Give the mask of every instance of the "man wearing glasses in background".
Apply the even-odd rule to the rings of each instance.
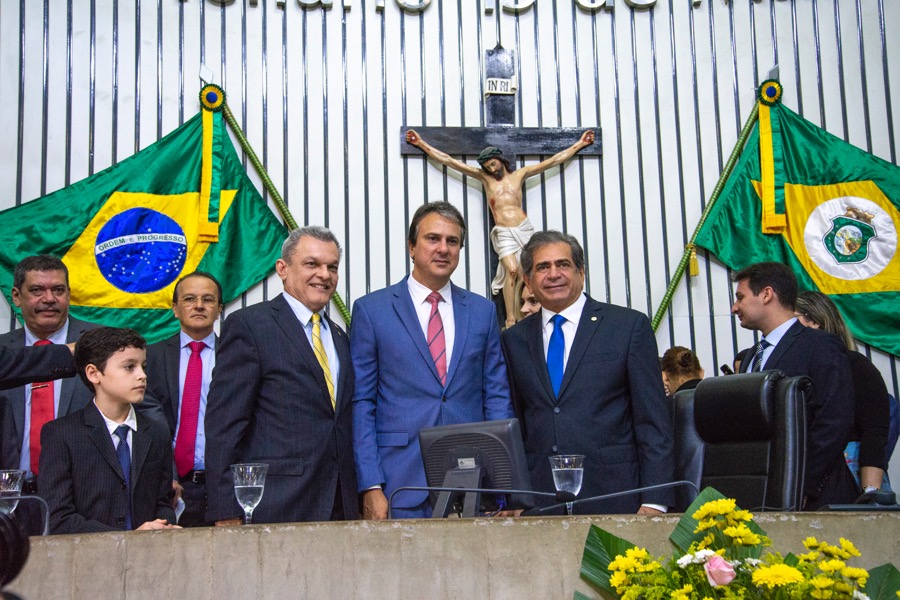
[[[173,438],[175,470],[173,481],[176,503],[179,496],[184,499],[184,510],[177,521],[183,528],[207,525],[205,517],[207,505],[205,482],[205,431],[204,422],[207,396],[215,363],[216,337],[214,326],[223,309],[221,284],[209,273],[197,271],[179,278],[173,293],[173,311],[182,328],[176,335],[147,347],[147,395],[160,403]]]

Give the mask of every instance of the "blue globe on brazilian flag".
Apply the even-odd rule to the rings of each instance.
[[[200,94],[204,110],[156,143],[105,170],[51,194],[0,213],[0,286],[10,305],[14,266],[26,255],[49,254],[61,257],[69,270],[71,293],[70,312],[75,317],[100,324],[134,328],[152,342],[176,333],[179,325],[171,310],[174,286],[180,276],[198,270],[210,272],[222,283],[225,302],[231,301],[272,272],[287,230],[268,207],[245,172],[224,127],[220,109],[224,95],[222,90],[210,85]]]
[[[900,168],[827,133],[781,104],[778,82],[764,82],[760,92],[759,121],[747,142],[740,159],[696,239],[696,244],[709,250],[731,269],[739,269],[759,261],[779,261],[792,266],[802,289],[819,290],[833,299],[857,339],[886,352],[900,356],[900,253],[897,248],[900,225]]]

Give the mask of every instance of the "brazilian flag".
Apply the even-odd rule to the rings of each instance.
[[[733,270],[761,261],[779,261],[791,266],[798,278],[801,289],[818,290],[828,295],[840,310],[856,339],[894,355],[900,355],[900,258],[898,254],[898,230],[900,226],[900,168],[851,145],[807,121],[780,103],[781,88],[777,81],[766,81],[760,88],[759,119],[736,166],[696,238],[696,244],[707,249]]]
[[[71,290],[70,313],[77,318],[103,325],[134,328],[152,343],[174,334],[180,327],[171,310],[174,286],[180,276],[199,270],[210,272],[222,283],[224,302],[231,301],[272,272],[287,230],[268,207],[247,176],[225,130],[221,109],[224,96],[221,90],[211,85],[202,91],[203,110],[158,142],[105,170],[58,191],[0,213],[0,288],[12,307],[13,267],[26,256],[46,253],[61,257],[68,269]]]

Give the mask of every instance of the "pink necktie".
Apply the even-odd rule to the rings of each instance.
[[[43,425],[54,419],[54,402],[55,398],[53,381],[32,383],[31,402],[31,416],[29,436],[30,464],[32,473],[38,474],[39,459],[41,450],[40,435]],[[53,344],[48,340],[38,340],[32,345],[37,346],[45,346]]]
[[[202,381],[203,366],[201,356],[201,350],[207,346],[204,342],[191,341],[189,345],[191,352],[184,384],[181,404],[179,428],[174,451],[174,458],[179,477],[183,477],[194,468],[195,449]]]
[[[435,364],[442,385],[446,384],[446,374],[447,370],[446,361],[446,352],[445,339],[442,319],[437,304],[443,300],[441,295],[437,292],[432,292],[426,299],[432,306],[427,329],[427,339],[430,352]]]

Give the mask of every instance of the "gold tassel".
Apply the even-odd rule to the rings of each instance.
[[[697,277],[699,274],[699,265],[696,252],[696,247],[692,244],[688,244],[688,248],[690,249],[690,256],[689,275],[692,277]]]

